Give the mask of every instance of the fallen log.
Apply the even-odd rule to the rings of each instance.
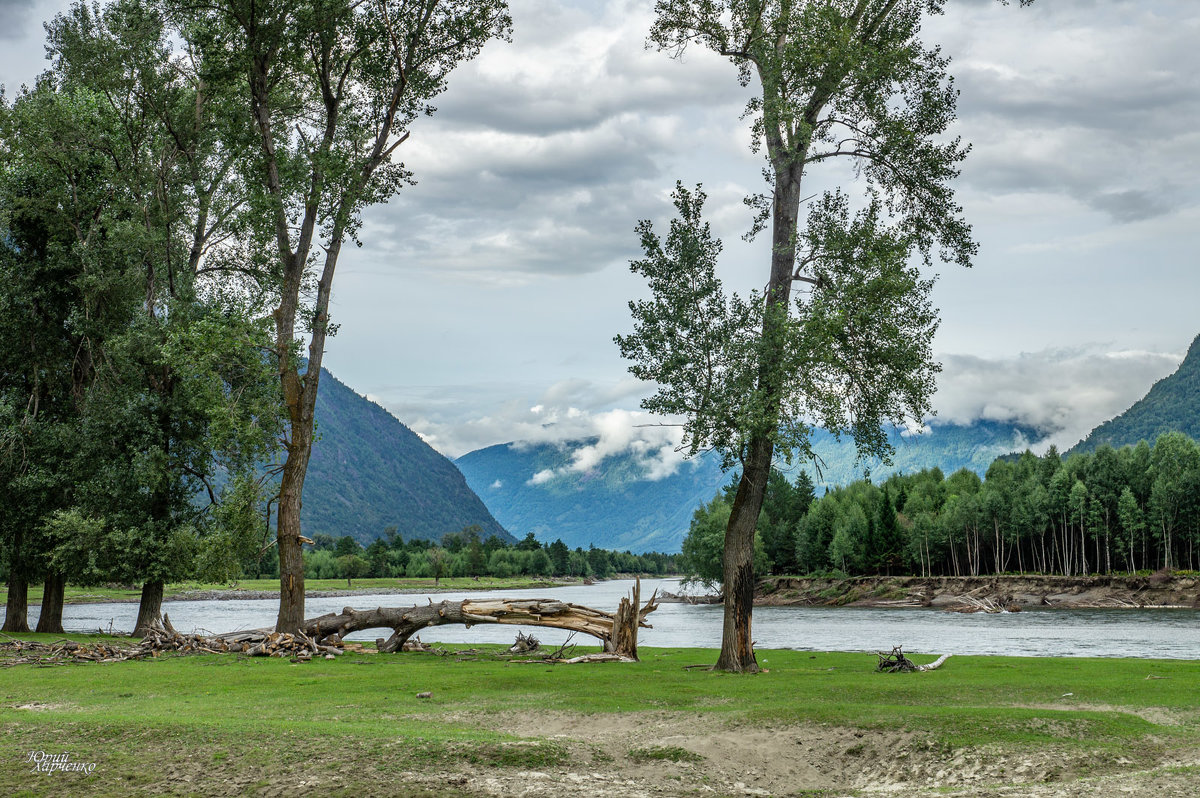
[[[470,627],[476,624],[490,623],[557,628],[587,634],[600,640],[606,653],[637,660],[637,628],[652,628],[644,619],[657,608],[656,592],[644,606],[640,606],[640,580],[634,587],[632,600],[624,598],[615,614],[554,599],[492,598],[445,601],[403,608],[379,608],[361,611],[347,606],[339,613],[331,613],[304,621],[303,632],[321,644],[336,637],[342,640],[348,633],[377,628],[389,628],[394,631],[389,639],[377,639],[377,649],[384,653],[400,651],[407,640],[422,629],[435,625],[458,624]]]
[[[878,659],[877,672],[886,672],[890,673],[903,672],[923,672],[937,670],[951,655],[947,654],[943,655],[933,662],[927,665],[918,665],[909,660],[902,650],[902,646],[895,646],[890,653],[877,652]]]

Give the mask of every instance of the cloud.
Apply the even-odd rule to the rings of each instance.
[[[573,443],[568,464],[557,470],[545,470],[529,475],[527,484],[538,485],[569,473],[585,474],[604,465],[612,457],[631,456],[644,470],[645,479],[658,480],[673,475],[686,458],[679,450],[681,429],[669,423],[673,420],[653,417],[643,411],[627,409],[650,390],[645,383],[629,379],[605,386],[578,379],[557,382],[539,393],[533,401],[514,399],[499,403],[473,403],[453,389],[440,388],[432,392],[436,397],[432,402],[414,398],[404,402],[391,402],[386,406],[432,446],[451,458],[495,444],[513,443],[518,446]]]
[[[1174,188],[1176,175],[1199,167],[1195,120],[1200,111],[1200,97],[1195,90],[1195,75],[1200,69],[1200,50],[1193,46],[1200,31],[1200,6],[1189,0],[1102,3],[1058,1],[1018,10],[993,3],[952,3],[944,19],[935,21],[931,40],[943,41],[954,59],[950,69],[961,92],[957,131],[975,147],[964,168],[963,184],[982,191],[1060,193],[1121,223],[1136,222],[1197,202],[1197,197]]]
[[[1089,201],[1092,206],[1107,213],[1114,219],[1121,222],[1133,222],[1145,220],[1169,213],[1171,208],[1162,195],[1140,190],[1128,190],[1124,191],[1111,191],[1094,197]]]
[[[944,355],[942,377],[933,403],[940,421],[967,425],[977,420],[1012,422],[1031,427],[1049,436],[1044,445],[1055,444],[1062,448],[1071,447],[1100,423],[1122,413],[1145,394],[1153,383],[1176,370],[1183,354],[1109,349],[1095,345],[1068,349],[1048,349],[1011,358],[993,359],[958,354]]]
[[[36,4],[36,0],[0,0],[0,40],[12,40],[24,38],[27,34],[29,23],[32,18],[32,10]]]
[[[380,267],[430,272],[449,279],[511,282],[513,275],[583,275],[623,262],[637,252],[633,226],[639,218],[662,218],[670,213],[669,191],[695,152],[729,147],[736,157],[757,161],[746,152],[746,142],[726,142],[725,133],[738,129],[738,114],[747,96],[727,61],[699,47],[683,64],[644,46],[653,17],[649,4],[624,0],[578,5],[540,0],[513,0],[514,43],[489,43],[477,59],[456,70],[434,116],[414,123],[412,137],[397,153],[419,182],[367,213],[362,256]],[[759,171],[752,166],[744,173],[752,185]],[[739,226],[748,226],[749,214],[741,208]],[[709,173],[706,184],[724,179]],[[750,190],[738,187],[737,202]]]

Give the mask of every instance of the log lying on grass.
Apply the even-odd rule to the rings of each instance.
[[[877,652],[878,659],[877,672],[922,672],[936,670],[952,655],[947,654],[940,657],[934,662],[927,665],[917,665],[907,658],[902,651],[902,646],[895,646],[891,653]]]
[[[341,613],[332,613],[304,621],[303,633],[322,644],[336,644],[349,633],[376,628],[389,628],[394,631],[390,638],[377,640],[378,651],[386,653],[398,651],[410,637],[426,627],[449,624],[460,624],[469,628],[476,624],[503,624],[557,628],[587,634],[600,640],[606,653],[633,660],[637,659],[637,628],[650,628],[644,617],[657,608],[656,593],[644,606],[640,606],[640,581],[634,587],[632,600],[623,598],[616,614],[553,599],[491,598],[445,601],[403,608],[378,608],[371,610],[357,610],[346,606]]]

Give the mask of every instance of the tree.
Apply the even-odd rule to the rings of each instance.
[[[557,539],[547,547],[548,554],[552,562],[554,575],[559,576],[567,575],[569,571],[570,550],[560,538]]]
[[[1191,491],[1194,485],[1189,475],[1200,473],[1200,446],[1187,435],[1177,432],[1170,432],[1159,436],[1152,450],[1151,461],[1152,480],[1149,501],[1150,514],[1156,523],[1162,543],[1162,567],[1171,568],[1177,565],[1174,549],[1176,532],[1182,526],[1192,498]]]
[[[710,446],[743,468],[725,539],[725,620],[718,669],[757,671],[752,645],[753,539],[774,453],[811,459],[811,420],[837,434],[851,434],[861,453],[886,457],[890,448],[882,425],[926,415],[937,369],[929,349],[937,318],[929,302],[930,285],[908,261],[913,252],[969,265],[975,246],[949,186],[966,149],[944,135],[954,117],[956,94],[946,75],[947,59],[918,40],[923,14],[940,12],[944,0],[658,0],[650,41],[677,56],[695,42],[731,59],[744,86],[755,80],[761,91],[748,103],[756,151],[765,149],[768,192],[747,201],[758,212],[750,235],[770,227],[772,248],[765,292],[726,299],[711,269],[720,248],[700,219],[704,196],[676,187],[675,200],[680,215],[664,245],[646,222],[638,226],[646,258],[631,265],[649,280],[655,299],[631,304],[636,332],[617,339],[634,375],[662,386],[643,406],[652,411],[685,416],[684,436],[692,454]],[[825,192],[811,207],[805,226],[799,225],[803,177],[811,167],[841,158],[852,158],[867,182],[861,203],[838,191]],[[810,289],[792,293],[797,281]]]
[[[780,471],[771,470],[759,526],[765,552],[773,573],[781,574],[794,573],[797,567],[795,544],[795,527],[805,515],[814,498],[812,481],[806,472],[799,473],[793,485]]]
[[[333,280],[343,244],[356,241],[362,210],[393,195],[412,175],[392,157],[417,117],[434,112],[430,101],[445,89],[447,77],[456,65],[474,57],[489,39],[507,37],[512,25],[504,0],[216,0],[167,0],[181,22],[179,28],[214,76],[239,75],[242,88],[239,99],[247,126],[236,134],[257,142],[257,156],[245,162],[242,177],[251,195],[246,218],[254,263],[276,280],[274,353],[287,416],[286,448],[278,500],[277,527],[281,588],[277,630],[296,633],[304,620],[304,580],[300,525],[301,498],[314,436],[314,410],[326,340],[337,328],[329,316]],[[307,358],[297,351],[307,339]]]
[[[906,544],[905,538],[897,517],[896,509],[889,492],[884,489],[879,507],[879,520],[876,526],[880,548],[878,559],[879,563],[889,575],[902,566]]]
[[[93,216],[95,237],[82,240],[71,255],[81,260],[85,286],[98,263],[124,291],[90,298],[111,319],[102,347],[88,335],[89,365],[72,389],[82,409],[71,455],[75,461],[72,492],[61,503],[104,523],[101,539],[60,539],[53,557],[56,570],[73,569],[88,577],[144,582],[135,635],[158,623],[165,580],[192,575],[201,552],[208,572],[227,571],[239,557],[216,556],[223,547],[240,552],[244,537],[257,531],[245,513],[225,512],[218,528],[213,524],[219,502],[213,474],[224,471],[226,499],[254,506],[259,498],[246,476],[264,456],[276,430],[278,400],[261,354],[268,339],[253,286],[225,278],[241,272],[219,250],[243,196],[229,189],[224,177],[245,152],[216,134],[229,120],[224,107],[208,95],[219,83],[201,81],[191,60],[172,57],[172,35],[155,4],[118,0],[102,8],[77,3],[47,26],[48,48],[55,65],[42,79],[55,96],[40,105],[73,103],[77,111],[71,130],[53,146],[51,162],[60,162],[64,148],[95,163],[83,180],[97,183],[106,201]],[[92,309],[86,301],[74,310],[74,318],[87,319]],[[201,490],[211,502],[206,506],[195,499]],[[205,553],[203,538],[211,532],[214,539]],[[95,563],[106,563],[107,575],[96,572]]]
[[[49,577],[40,626],[52,623],[49,608],[56,604],[51,585],[62,584],[45,570],[49,544],[41,530],[49,514],[69,501],[72,433],[79,421],[82,397],[91,378],[94,352],[116,322],[95,301],[110,291],[123,297],[122,282],[107,258],[89,258],[88,243],[102,238],[108,210],[104,160],[78,146],[79,131],[92,129],[96,116],[87,98],[58,94],[49,78],[43,77],[33,89],[22,91],[11,105],[0,96],[0,333],[8,343],[0,353],[0,535],[9,585],[4,631],[26,632],[29,580]]]

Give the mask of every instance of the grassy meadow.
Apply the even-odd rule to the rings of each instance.
[[[1153,765],[1200,747],[1200,662],[1123,659],[953,657],[938,672],[877,675],[873,654],[759,651],[763,674],[738,676],[685,667],[715,661],[714,650],[644,648],[638,664],[553,665],[515,662],[495,646],[448,655],[351,653],[303,664],[230,655],[164,656],[139,662],[0,667],[0,795],[275,794],[277,789],[327,795],[476,794],[478,773],[608,771],[628,765],[671,775],[681,792],[719,778],[703,768],[722,764],[687,734],[660,735],[589,737],[588,727],[643,730],[659,725],[732,738],[745,733],[791,735],[799,741],[839,740],[837,756],[852,758],[874,740],[894,739],[928,759],[970,750],[1047,751],[1074,764],[1071,777]],[[93,774],[30,774],[26,757],[39,750],[97,764]],[[96,636],[68,635],[84,643]]]

